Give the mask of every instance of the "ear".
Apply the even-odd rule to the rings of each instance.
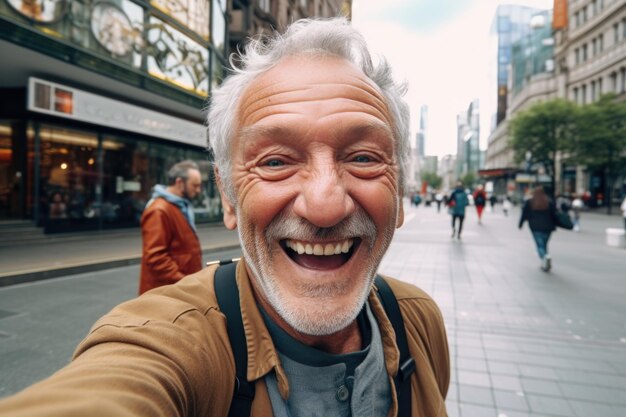
[[[404,204],[403,200],[402,195],[399,195],[398,198],[399,204],[399,208],[397,216],[396,227],[396,228],[400,228],[402,225],[404,221],[404,210],[403,206]]]
[[[233,230],[237,227],[237,219],[235,207],[227,196],[225,192],[223,183],[217,166],[215,166],[214,171],[218,188],[220,195],[223,211],[223,221],[225,225],[228,229]]]

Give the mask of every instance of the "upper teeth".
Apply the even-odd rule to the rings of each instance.
[[[348,253],[353,244],[353,239],[347,239],[341,242],[321,244],[322,243],[317,243],[313,244],[309,243],[292,240],[286,240],[286,246],[293,250],[299,254],[310,254],[320,256],[337,255],[343,253]]]

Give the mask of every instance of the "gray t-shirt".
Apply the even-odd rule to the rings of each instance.
[[[389,381],[385,366],[381,335],[376,321],[367,304],[357,318],[364,342],[363,350],[346,354],[334,355],[303,344],[293,338],[281,329],[262,311],[265,321],[273,340],[289,382],[290,396],[285,402],[280,395],[275,375],[270,373],[265,379],[275,417],[318,417],[383,416],[387,415],[391,400],[391,395]]]

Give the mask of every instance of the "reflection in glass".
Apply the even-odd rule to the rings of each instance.
[[[116,4],[109,2],[103,1],[95,3],[92,8],[90,25],[93,36],[101,46],[116,58],[122,58],[137,67],[141,64],[141,59],[140,51],[143,44],[142,36],[143,24],[143,8],[128,0],[120,0]],[[131,55],[132,51],[136,52]]]
[[[210,9],[209,0],[152,0],[150,4],[177,20],[184,25],[204,38],[208,40],[209,36],[209,23]]]
[[[148,38],[146,50],[148,57],[148,70],[150,74],[205,96],[208,94],[208,52],[206,48],[157,18],[152,17],[148,29]]]
[[[44,23],[51,23],[57,21],[65,14],[66,6],[66,0],[7,0],[10,5],[18,12],[29,19]]]
[[[226,6],[224,0],[213,0],[213,7],[212,30],[212,43],[220,52],[224,53],[226,24],[225,21],[225,8]]]
[[[96,186],[98,181],[97,164],[89,162],[97,160],[98,141],[95,134],[43,125],[40,131],[41,143],[41,154],[40,173],[42,186],[39,198],[40,213],[46,220],[46,231],[62,231],[70,225],[77,230],[98,216],[96,192]]]

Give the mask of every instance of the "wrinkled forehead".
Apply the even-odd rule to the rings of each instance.
[[[386,100],[379,87],[356,66],[345,58],[326,54],[307,53],[299,55],[285,57],[274,66],[254,79],[245,90],[239,102],[237,118],[239,128],[247,124],[246,117],[257,109],[265,108],[287,102],[299,101],[303,107],[312,102],[332,99],[350,101],[370,106],[379,118],[393,131],[392,118]]]

